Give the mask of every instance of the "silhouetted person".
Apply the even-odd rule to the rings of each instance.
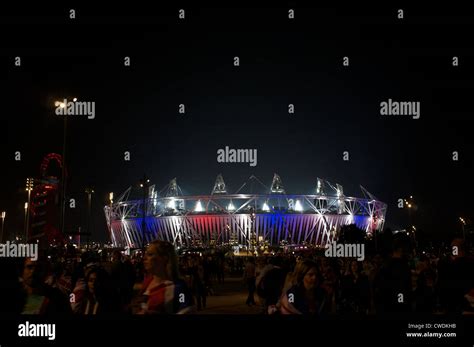
[[[263,308],[265,313],[268,313],[268,308],[271,306],[276,305],[281,295],[285,282],[287,273],[281,266],[282,260],[278,257],[273,257],[269,259],[269,264],[263,268],[259,278],[257,280],[257,293],[264,303]]]
[[[442,308],[450,312],[461,313],[465,304],[465,296],[474,286],[474,263],[472,259],[466,256],[465,251],[465,245],[462,239],[457,238],[452,241],[451,246],[451,254],[448,258],[441,261],[438,266],[439,272],[439,281],[440,299]]]
[[[375,282],[375,302],[377,314],[394,314],[407,313],[411,311],[412,292],[411,271],[408,265],[407,254],[407,247],[406,242],[401,238],[394,239],[392,256],[382,268],[376,277]]]
[[[418,276],[417,283],[417,287],[415,291],[415,302],[416,312],[421,313],[433,313],[436,306],[436,299],[437,295],[435,286],[436,280],[436,273],[432,269],[428,268],[421,271]]]
[[[244,271],[244,281],[246,282],[248,290],[248,296],[246,302],[247,305],[252,306],[250,305],[255,305],[254,295],[256,288],[256,269],[255,262],[253,258],[249,258],[246,264]]]
[[[20,314],[23,310],[26,300],[26,295],[19,280],[18,268],[21,266],[16,258],[0,258],[0,310],[0,315],[10,316],[11,315]]]
[[[344,313],[355,313],[366,314],[369,307],[369,294],[370,294],[368,277],[362,273],[362,263],[355,260],[350,261],[349,269],[342,280],[341,297],[341,308]]]
[[[46,277],[46,264],[40,260],[34,261],[30,258],[26,258],[24,264],[23,270],[21,278],[23,284],[23,288],[26,294],[26,301],[22,314],[43,314],[47,315],[64,314],[72,314],[71,308],[69,302],[69,298],[58,289],[45,284],[44,282]]]

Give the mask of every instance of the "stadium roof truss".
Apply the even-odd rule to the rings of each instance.
[[[212,239],[223,242],[228,241],[233,233],[237,234],[239,243],[244,244],[250,243],[252,237],[261,237],[273,244],[278,244],[282,241],[299,244],[306,243],[326,244],[332,240],[337,229],[342,225],[355,223],[364,228],[367,233],[383,229],[387,207],[385,203],[379,201],[361,186],[365,199],[344,196],[342,185],[337,184],[335,188],[330,182],[318,178],[316,190],[319,194],[302,195],[298,194],[286,194],[279,176],[275,173],[271,189],[265,186],[253,175],[248,180],[255,180],[265,187],[269,194],[228,194],[222,175],[218,175],[211,195],[183,196],[175,178],[160,192],[166,191],[163,197],[154,193],[154,197],[135,200],[129,200],[131,186],[116,201],[104,208],[106,219],[112,234],[112,242],[117,245],[127,244],[131,247],[144,244],[155,238],[163,238],[180,245],[189,245],[192,240],[199,239],[204,244]],[[147,229],[152,229],[152,233],[142,230],[142,224]]]

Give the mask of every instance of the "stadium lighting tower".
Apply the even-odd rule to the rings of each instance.
[[[112,212],[113,204],[114,194],[115,193],[111,192],[109,194],[109,204],[110,202],[109,209],[109,236],[113,242],[112,227]]]
[[[142,179],[141,179],[139,184],[143,191],[142,214],[142,229],[145,240],[147,237],[146,216],[147,206],[148,190],[150,185],[150,181],[148,177],[144,174]]]
[[[31,191],[33,190],[34,186],[34,179],[32,178],[27,178],[26,182],[26,186],[25,190],[27,191],[28,196],[27,200],[27,204],[26,217],[25,236],[25,240],[28,240],[29,219],[31,209],[30,205],[31,197]]]
[[[196,204],[195,209],[194,211],[197,212],[203,212],[204,210],[202,204],[200,200],[198,200]]]

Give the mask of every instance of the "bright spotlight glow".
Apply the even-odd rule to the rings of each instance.
[[[55,105],[56,107],[60,106],[61,103],[59,101],[55,101]]]
[[[231,201],[228,205],[227,209],[230,211],[236,210],[235,209],[235,207]]]
[[[203,212],[204,210],[203,208],[200,200],[198,200],[196,204],[195,209],[194,211],[197,212]]]
[[[271,210],[270,209],[267,203],[265,202],[263,205],[262,210],[267,212]]]
[[[65,108],[66,104],[65,106],[65,103],[62,102],[58,105],[62,108]]]
[[[299,200],[296,200],[295,207],[295,211],[302,212],[303,210],[303,208]]]
[[[176,209],[175,202],[175,200],[173,199],[171,199],[168,204],[167,207],[171,209]]]
[[[77,98],[73,98],[73,101],[76,102],[77,100]]]

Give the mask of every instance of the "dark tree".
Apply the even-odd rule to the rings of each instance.
[[[365,231],[359,228],[354,224],[349,224],[351,225],[345,225],[340,228],[338,243],[364,243],[365,241],[366,235]]]

